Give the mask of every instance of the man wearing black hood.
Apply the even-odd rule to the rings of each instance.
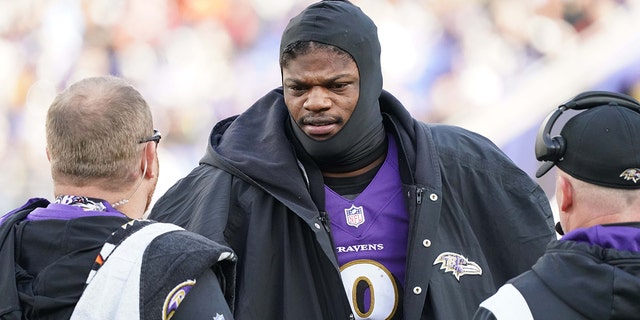
[[[282,36],[280,51],[282,87],[272,90],[242,114],[219,122],[212,131],[207,152],[198,166],[157,201],[150,215],[154,219],[176,223],[232,247],[238,256],[237,291],[234,316],[239,319],[470,319],[479,303],[510,278],[532,266],[553,236],[551,209],[542,190],[486,138],[457,127],[427,124],[414,120],[398,100],[382,89],[380,45],[375,24],[357,7],[347,1],[321,1],[306,8],[290,21]]]

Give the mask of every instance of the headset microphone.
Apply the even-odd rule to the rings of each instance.
[[[555,225],[555,231],[560,235],[564,235],[564,231],[562,227],[560,222],[557,222]]]

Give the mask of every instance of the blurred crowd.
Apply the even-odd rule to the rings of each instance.
[[[193,168],[203,154],[210,129],[218,120],[241,112],[267,91],[279,86],[278,46],[281,32],[290,18],[313,0],[0,0],[0,141],[0,212],[5,212],[34,196],[51,198],[51,184],[45,150],[44,118],[48,107],[57,92],[80,78],[101,74],[112,74],[128,78],[141,91],[151,105],[157,128],[164,134],[160,147],[161,175],[156,197]],[[631,19],[639,13],[637,0],[353,0],[377,23],[382,44],[382,59],[385,88],[397,96],[416,117],[425,121],[454,123],[472,112],[497,105],[526,82],[533,73],[541,74],[560,55],[569,48],[580,50],[581,45],[608,32],[606,26],[613,21]],[[582,68],[602,70],[593,81],[601,88],[624,92],[640,97],[638,63],[632,61],[619,69],[586,65]],[[635,28],[618,35],[640,46]],[[616,60],[616,52],[610,52],[610,59]],[[565,81],[572,82],[570,73]],[[553,106],[540,106],[546,110]]]

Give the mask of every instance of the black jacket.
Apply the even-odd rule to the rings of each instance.
[[[598,245],[573,241],[555,240],[549,244],[546,254],[529,271],[508,282],[507,286],[511,286],[512,291],[504,294],[502,290],[481,305],[473,320],[515,319],[514,312],[528,314],[529,319],[564,320],[639,319],[640,315],[640,252],[636,252],[603,247]],[[617,241],[626,241],[638,244],[640,230],[633,238],[619,237]],[[506,305],[510,306],[509,310],[499,311]],[[518,303],[515,297],[523,299]],[[525,319],[522,315],[517,319]]]
[[[124,216],[109,216],[91,215],[70,219],[49,219],[25,222],[25,217],[36,208],[48,207],[49,203],[46,199],[34,198],[22,207],[9,213],[0,220],[0,319],[69,319],[74,312],[78,312],[77,305],[83,305],[81,317],[74,313],[75,318],[88,319],[102,318],[103,314],[133,314],[132,318],[149,319],[161,319],[164,311],[163,304],[172,292],[188,280],[198,279],[210,269],[213,275],[210,284],[222,287],[205,290],[194,285],[192,290],[207,298],[206,307],[196,305],[188,310],[183,308],[177,309],[182,319],[193,319],[192,314],[201,314],[200,310],[212,306],[212,295],[217,294],[222,297],[214,307],[205,310],[224,310],[230,314],[228,304],[233,302],[233,294],[235,257],[230,250],[194,233],[188,232],[178,227],[146,220],[131,220]],[[112,239],[117,235],[120,241],[108,244],[116,257],[101,263],[94,263],[98,254],[105,260],[105,240]],[[85,286],[93,264],[93,270],[98,270],[91,285]],[[194,293],[184,301],[190,301],[190,305],[200,302]],[[139,288],[139,291],[124,290],[132,287]],[[129,246],[119,247],[124,243],[135,243]],[[117,289],[122,289],[125,294],[118,294]]]
[[[212,130],[208,149],[199,166],[169,189],[155,204],[150,217],[155,220],[172,222],[229,245],[238,255],[237,289],[235,315],[237,319],[350,319],[351,312],[342,283],[330,233],[308,189],[317,190],[322,184],[321,172],[309,166],[301,170],[285,129],[289,117],[280,88],[269,93],[241,115],[221,121]],[[394,134],[398,142],[403,189],[410,218],[403,310],[405,319],[469,319],[481,301],[493,293],[504,282],[529,268],[543,252],[546,245],[553,237],[552,214],[546,197],[540,187],[510,161],[497,147],[484,137],[457,127],[442,125],[428,125],[415,120],[393,96],[384,92],[380,99],[386,130]],[[444,252],[458,253],[477,263],[483,270],[482,275],[465,275],[458,279],[434,261]]]
[[[31,199],[27,204],[9,216],[0,226],[0,274],[3,278],[0,282],[0,319],[68,319],[81,295],[92,264],[109,234],[128,221],[126,217],[92,217],[69,220],[50,220],[26,224],[21,222],[30,212],[39,207],[45,207],[50,203],[45,199]],[[22,243],[28,248],[23,248]]]

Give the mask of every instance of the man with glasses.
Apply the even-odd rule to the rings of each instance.
[[[157,181],[159,168],[157,150],[161,135],[154,129],[150,108],[139,92],[124,80],[110,76],[82,79],[59,94],[49,108],[46,120],[46,153],[51,165],[54,201],[36,197],[0,218],[0,293],[0,319],[112,319],[116,318],[177,319],[230,319],[235,256],[231,250],[203,237],[171,224],[159,223],[142,219],[150,204]]]

